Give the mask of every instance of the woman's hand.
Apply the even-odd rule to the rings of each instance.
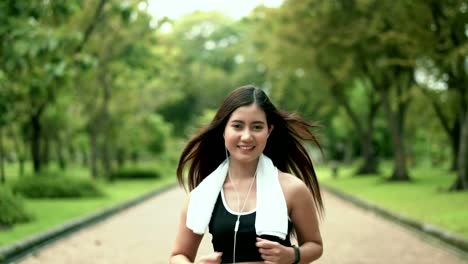
[[[289,264],[294,262],[294,249],[291,247],[287,247],[282,245],[277,242],[272,241],[264,239],[257,237],[257,241],[256,245],[258,248],[262,258],[265,260],[265,263],[274,264],[280,264],[285,263]]]
[[[221,260],[222,252],[215,252],[215,253],[208,255],[203,256],[195,263],[200,264],[220,264],[221,262]]]

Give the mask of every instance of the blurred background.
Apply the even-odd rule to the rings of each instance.
[[[82,0],[50,1],[2,0],[0,7],[0,247],[69,220],[129,199],[134,196],[175,182],[175,167],[184,142],[211,119],[222,100],[232,89],[245,84],[254,84],[264,89],[278,107],[301,115],[317,125],[316,133],[324,151],[310,147],[322,185],[339,189],[403,214],[468,238],[468,0],[310,0],[240,1]]]

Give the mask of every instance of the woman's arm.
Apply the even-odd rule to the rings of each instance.
[[[285,187],[285,192],[288,205],[290,205],[290,216],[297,235],[297,239],[299,244],[300,256],[300,263],[309,263],[320,258],[323,252],[323,245],[318,223],[317,210],[311,192],[301,180],[291,175],[287,175],[292,177],[287,181],[289,182]]]
[[[175,243],[171,255],[170,260],[170,264],[177,264],[194,263],[197,253],[200,244],[203,237],[203,235],[196,234],[186,226],[186,218],[188,205],[188,201],[182,210],[180,217]],[[203,256],[199,258],[198,263],[202,264],[216,264],[221,263],[221,257],[222,253],[216,252],[209,255]]]
[[[322,241],[318,224],[317,213],[311,192],[301,180],[294,176],[286,173],[280,173],[280,181],[284,195],[287,203],[288,211],[297,235],[297,239],[299,243],[300,259],[300,263],[309,263],[317,259],[322,255],[323,249]],[[277,242],[271,241],[265,239],[257,238],[257,246],[262,257],[267,263],[282,264],[288,264],[293,263],[295,256],[295,252],[293,248],[284,246]]]
[[[195,259],[199,245],[203,237],[204,236],[196,234],[186,226],[186,218],[188,205],[188,201],[183,208],[180,215],[178,228],[174,246],[171,254],[170,261],[171,264],[182,263],[193,263]]]

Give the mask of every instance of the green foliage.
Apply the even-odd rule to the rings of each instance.
[[[216,109],[207,109],[196,119],[195,124],[198,127],[203,127],[208,125],[213,119],[216,113]]]
[[[161,178],[161,174],[158,170],[146,168],[136,167],[128,167],[123,169],[122,169],[115,172],[111,174],[112,179],[114,180],[131,179],[129,180],[153,179],[157,179]]]
[[[188,128],[187,134],[189,135],[193,135],[197,133],[200,129],[202,129],[208,125],[212,120],[216,113],[216,109],[205,109],[201,115],[197,116],[193,122],[192,121],[192,126]]]
[[[102,209],[112,207],[135,198],[138,196],[173,183],[175,179],[173,176],[172,179],[152,180],[125,180],[115,181],[111,183],[104,183],[100,186],[106,194],[105,196],[85,199],[77,198],[32,199],[25,199],[25,204],[32,212],[34,216],[34,220],[24,224],[18,225],[13,228],[2,231],[0,237],[0,247],[31,236],[35,234],[44,232],[50,229],[77,218],[83,217]]]
[[[96,57],[80,56],[80,61],[87,70],[77,77],[76,94],[76,100],[70,104],[69,108],[76,117],[68,119],[74,121],[66,126],[79,133],[71,134],[75,137],[95,137],[96,141],[80,139],[81,149],[92,152],[92,164],[96,164],[98,159],[116,159],[120,164],[131,158],[147,154],[158,154],[164,150],[166,138],[164,138],[168,125],[154,122],[152,115],[154,111],[154,87],[152,83],[155,78],[159,65],[157,55],[153,52],[155,36],[150,26],[151,17],[142,10],[137,8],[138,2],[124,2],[112,0],[107,3],[103,13],[104,18],[94,25],[95,34],[90,36],[83,51]],[[76,19],[86,21],[87,13],[83,13]],[[83,121],[79,126],[71,124],[76,120]],[[85,145],[95,142],[95,149]],[[104,154],[99,156],[93,151],[99,151]]]
[[[4,72],[0,69],[0,114],[0,127],[4,126],[7,122],[11,121],[12,117],[11,110],[14,106],[14,95],[12,89],[9,89],[7,79]]]
[[[25,209],[23,201],[21,197],[12,193],[11,190],[4,186],[0,186],[0,227],[5,226],[10,226],[17,223],[29,221],[32,219],[31,213]]]
[[[242,46],[243,31],[237,22],[219,13],[213,12],[197,12],[173,22],[173,30],[169,33],[163,35],[161,43],[165,48],[164,58],[160,58],[165,66],[161,74],[161,85],[168,87],[162,95],[168,97],[166,101],[159,104],[157,111],[174,124],[174,131],[177,136],[183,136],[195,118],[208,108],[217,108],[227,93],[235,87],[252,82],[255,78],[256,70],[251,70],[255,65],[244,70],[244,62],[247,57],[244,53],[248,47]],[[241,75],[237,73],[243,71]]]
[[[342,165],[339,169],[339,173],[337,178],[332,178],[330,169],[323,166],[316,169],[319,180],[322,185],[329,186],[362,199],[383,208],[419,221],[425,223],[434,225],[468,238],[468,223],[466,220],[468,217],[468,192],[460,192],[454,193],[448,191],[454,176],[454,172],[448,172],[446,168],[426,166],[418,166],[412,168],[412,182],[389,182],[383,177],[354,177],[355,166],[348,166]],[[391,165],[387,162],[383,162],[381,166],[382,173],[386,178],[391,172]]]
[[[154,154],[159,154],[165,151],[168,146],[167,145],[170,139],[172,132],[172,126],[163,119],[161,115],[154,114],[147,117],[144,121],[144,128],[148,131],[149,137],[149,144],[148,146],[150,151]]]
[[[210,109],[216,109],[226,94],[236,86],[251,83],[263,87],[278,107],[304,115],[307,119],[320,122],[323,129],[326,152],[333,154],[339,142],[345,142],[349,153],[359,154],[362,132],[371,124],[376,125],[370,138],[375,140],[375,153],[380,157],[392,157],[394,153],[390,134],[388,118],[381,107],[372,119],[368,118],[371,104],[380,102],[380,90],[402,87],[411,82],[413,74],[419,76],[418,84],[424,93],[415,93],[413,89],[400,95],[390,91],[392,107],[402,100],[412,100],[405,116],[405,148],[411,157],[427,163],[446,164],[454,152],[450,148],[456,141],[461,99],[466,97],[466,32],[466,1],[380,0],[330,1],[308,0],[288,0],[279,8],[259,7],[247,17],[237,21],[216,12],[197,12],[174,21],[166,18],[157,22],[140,6],[140,1],[81,1],[45,1],[5,0],[0,2],[0,125],[4,128],[6,156],[10,158],[50,157],[52,162],[58,156],[70,164],[77,160],[99,165],[104,156],[120,165],[147,155],[160,155],[170,151],[173,158],[178,156],[181,146],[174,147],[174,137],[184,137],[208,122]],[[26,154],[34,131],[40,131],[37,153]],[[440,114],[427,110],[436,103],[440,106]],[[33,116],[40,124],[39,130],[30,124]],[[171,31],[162,31],[162,24],[171,24]],[[95,16],[100,3],[104,3],[101,15]],[[397,66],[404,69],[398,73]]]
[[[59,175],[44,174],[40,175],[20,177],[17,181],[13,183],[12,188],[14,192],[19,193],[25,197],[32,198],[68,198],[91,197],[98,197],[103,195],[97,184],[90,179]]]
[[[158,107],[158,112],[163,116],[165,120],[171,120],[171,122],[174,126],[174,133],[178,136],[183,136],[185,129],[189,124],[193,117],[194,109],[196,105],[196,96],[191,93],[184,94],[185,95],[169,100],[162,105]]]

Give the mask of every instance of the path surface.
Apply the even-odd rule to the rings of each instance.
[[[27,257],[20,263],[25,264],[45,263],[50,264],[113,264],[168,263],[169,254],[173,244],[181,207],[186,197],[185,193],[179,188],[175,188],[148,200],[144,203],[131,208],[53,244],[33,255]],[[326,217],[321,225],[324,242],[324,255],[315,263],[324,264],[388,264],[392,263],[407,264],[468,264],[467,260],[435,242],[426,240],[421,236],[377,216],[372,213],[362,210],[327,193],[323,193],[326,209]],[[210,238],[208,233],[203,240],[199,255],[211,252]]]

